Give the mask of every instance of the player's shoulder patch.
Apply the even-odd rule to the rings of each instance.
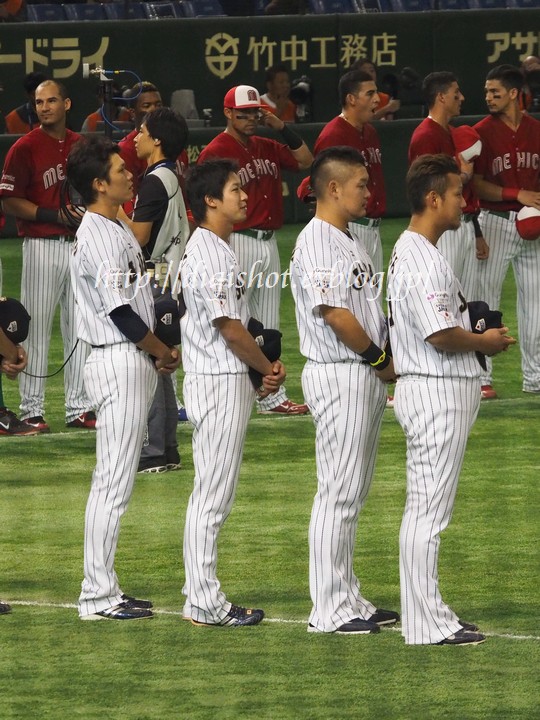
[[[450,294],[445,291],[431,291],[426,296],[427,301],[430,302],[436,313],[449,320],[453,319],[453,314],[451,310],[450,299]]]

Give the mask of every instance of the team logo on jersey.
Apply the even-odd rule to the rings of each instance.
[[[426,299],[433,305],[436,313],[442,316],[446,319],[451,319],[453,315],[450,309],[450,298],[448,293],[443,291],[436,292],[433,292],[428,294]]]
[[[313,289],[318,291],[324,295],[333,287],[333,277],[334,273],[332,269],[324,268],[315,268],[311,275],[311,280]]]

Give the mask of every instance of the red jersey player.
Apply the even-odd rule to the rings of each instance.
[[[520,339],[524,392],[540,393],[540,315],[538,306],[540,295],[540,243],[523,240],[517,232],[515,221],[517,213],[524,205],[540,209],[540,122],[519,110],[519,97],[524,78],[517,67],[497,66],[488,73],[485,84],[485,94],[489,115],[474,126],[483,142],[482,152],[475,164],[474,187],[480,199],[481,208],[480,223],[490,248],[489,258],[481,265],[479,272],[480,297],[494,309],[499,308],[502,285],[511,262],[518,289],[517,311]],[[491,362],[488,362],[488,373],[483,379],[482,385],[495,395],[492,385]]]
[[[430,73],[424,78],[423,85],[424,96],[429,109],[429,114],[414,131],[410,141],[408,157],[410,164],[421,155],[442,153],[456,158],[460,167],[465,201],[460,228],[456,230],[447,230],[439,239],[437,247],[447,260],[460,282],[467,300],[478,300],[478,259],[485,259],[488,255],[489,250],[480,230],[477,219],[478,201],[470,185],[473,169],[473,164],[462,159],[457,152],[450,121],[453,118],[459,116],[464,97],[460,90],[457,79],[453,73],[445,71]]]
[[[231,239],[231,244],[245,278],[245,290],[251,315],[262,322],[265,327],[277,329],[279,325],[280,283],[281,268],[275,232],[284,222],[281,169],[296,170],[309,168],[313,159],[311,153],[301,138],[263,105],[257,90],[251,86],[241,85],[228,90],[224,100],[224,111],[228,127],[205,147],[198,159],[199,163],[212,158],[227,158],[236,160],[239,167],[238,172],[243,188],[248,196],[247,219],[235,226]],[[259,401],[258,412],[265,414],[301,415],[309,413],[307,405],[294,403],[288,399],[282,386],[277,393]],[[259,120],[279,133],[284,143],[255,135]]]
[[[339,93],[342,110],[341,114],[326,124],[316,141],[314,148],[315,157],[324,149],[340,145],[347,145],[358,149],[364,158],[369,175],[369,197],[366,216],[349,223],[349,231],[366,249],[373,263],[375,273],[381,273],[383,266],[382,247],[379,227],[386,208],[386,197],[382,164],[382,157],[379,136],[370,121],[379,105],[379,97],[375,83],[368,73],[357,69],[344,74],[339,81]]]
[[[20,376],[21,406],[21,420],[42,432],[49,432],[50,428],[44,417],[45,381],[43,377],[47,372],[49,343],[56,306],[60,303],[61,315],[61,328],[66,360],[75,347],[65,369],[66,422],[69,426],[95,428],[95,418],[84,390],[83,372],[88,350],[87,343],[77,342],[75,319],[75,305],[69,270],[73,236],[63,223],[60,201],[61,184],[65,177],[65,163],[70,150],[80,136],[66,129],[66,114],[71,106],[65,87],[56,81],[46,80],[38,86],[35,93],[35,104],[40,126],[16,141],[7,154],[0,184],[0,194],[5,212],[16,217],[19,236],[24,237],[21,288],[21,299],[32,319],[25,347],[28,353],[28,373]]]

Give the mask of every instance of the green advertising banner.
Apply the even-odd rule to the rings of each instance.
[[[167,104],[174,89],[193,88],[199,115],[205,107],[213,110],[213,125],[222,125],[222,99],[228,88],[241,83],[253,84],[263,91],[265,68],[277,62],[286,63],[293,79],[305,75],[310,79],[313,89],[312,113],[308,120],[325,122],[338,112],[337,84],[340,74],[358,58],[369,56],[379,65],[380,79],[399,74],[408,67],[420,78],[434,69],[451,69],[458,75],[467,99],[464,111],[471,115],[484,112],[483,89],[484,77],[490,66],[505,62],[517,64],[527,55],[539,53],[540,10],[452,12],[298,16],[258,18],[228,18],[82,23],[29,23],[0,25],[0,80],[4,88],[0,101],[4,114],[23,102],[22,78],[29,71],[40,70],[66,84],[73,101],[71,127],[79,129],[85,116],[96,109],[99,80],[95,77],[85,80],[82,76],[82,63],[96,64],[118,72],[115,76],[120,85],[133,85],[137,77],[156,83]],[[413,96],[416,88],[401,87],[401,94]]]

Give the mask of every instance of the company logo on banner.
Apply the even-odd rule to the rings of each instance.
[[[226,33],[219,33],[206,40],[205,59],[208,70],[221,79],[223,79],[232,73],[236,68],[238,61],[239,40]]]

